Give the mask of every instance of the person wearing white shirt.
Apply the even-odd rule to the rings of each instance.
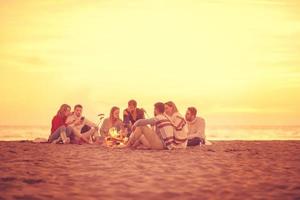
[[[194,107],[189,107],[186,112],[186,113],[185,117],[188,125],[188,141],[187,146],[196,146],[201,144],[205,144],[206,137],[205,134],[205,121],[203,118],[199,117],[197,117],[197,109]]]
[[[74,137],[75,143],[82,141],[86,143],[92,143],[92,137],[97,131],[97,125],[94,123],[88,120],[84,117],[82,115],[82,111],[83,107],[80,105],[76,105],[74,108],[74,112],[67,118],[66,123],[66,125],[67,123],[69,128],[71,126]]]

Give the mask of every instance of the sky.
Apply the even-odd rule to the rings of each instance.
[[[1,84],[0,111],[0,125],[48,125],[62,103],[67,103],[73,106],[78,103],[84,105],[84,116],[96,121],[98,113],[109,113],[111,106],[118,106],[124,110],[129,99],[136,99],[141,107],[146,109],[150,117],[153,115],[153,104],[158,101],[174,100],[183,115],[189,105],[197,107],[199,115],[204,117],[209,125],[299,125],[300,111],[300,2],[296,0],[241,0],[103,0],[62,0],[58,1],[48,0],[0,0],[0,76]]]

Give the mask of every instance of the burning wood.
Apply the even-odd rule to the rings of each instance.
[[[114,147],[123,146],[127,143],[128,139],[127,137],[123,136],[123,134],[117,131],[117,129],[113,127],[114,128],[109,129],[109,133],[107,137],[105,137],[105,143],[107,147]]]

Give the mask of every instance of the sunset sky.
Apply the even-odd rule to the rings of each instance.
[[[133,98],[152,115],[154,102],[173,100],[184,114],[187,106],[196,106],[209,125],[223,124],[286,125],[290,124],[298,125],[300,117],[300,1],[292,0],[205,0],[126,0],[122,1],[114,0],[62,0],[58,1],[48,0],[0,0],[0,77],[1,81],[0,116],[0,125],[48,125],[61,103],[75,104],[80,102],[85,108],[85,116],[94,120],[97,113],[107,113],[114,104],[124,109],[128,100]]]

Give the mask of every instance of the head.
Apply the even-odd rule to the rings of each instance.
[[[81,117],[82,113],[82,109],[83,109],[82,105],[78,104],[76,105],[75,105],[74,109],[74,113],[77,117]]]
[[[128,103],[128,110],[131,112],[135,111],[137,107],[137,102],[134,100],[130,100]]]
[[[154,108],[154,115],[156,116],[160,114],[163,114],[165,111],[165,107],[164,103],[160,102],[156,102],[158,103],[155,103]]]
[[[187,121],[191,122],[192,121],[196,118],[197,114],[197,109],[194,107],[189,107],[186,112],[186,113],[185,117]]]
[[[62,106],[61,104],[59,111],[58,109],[57,115],[61,116],[62,117],[66,117],[70,115],[71,107],[69,105],[65,104],[63,104]]]
[[[171,116],[175,113],[179,111],[178,110],[174,102],[170,101],[169,101],[165,103],[165,113],[170,116]]]
[[[110,112],[110,119],[112,122],[118,120],[116,119],[120,119],[119,114],[120,116],[120,109],[118,107],[114,106],[114,108],[113,106]]]

